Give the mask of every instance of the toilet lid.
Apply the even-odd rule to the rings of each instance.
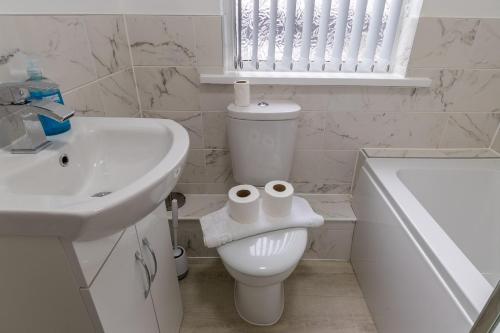
[[[228,116],[235,119],[246,120],[264,121],[265,120],[290,120],[298,118],[301,107],[297,104],[291,101],[269,100],[263,101],[252,101],[249,106],[245,107],[236,106],[233,102],[227,107],[228,111]]]
[[[242,273],[253,276],[270,276],[282,273],[291,268],[299,261],[303,254],[307,243],[307,228],[290,228],[261,234],[228,243],[217,248],[217,250],[222,260],[232,268]]]

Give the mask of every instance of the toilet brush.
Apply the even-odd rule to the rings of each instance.
[[[178,279],[180,280],[186,277],[188,272],[188,265],[186,252],[183,247],[178,245],[178,204],[176,199],[173,199],[171,204],[172,206],[172,214],[173,236],[173,242],[174,244],[173,249],[176,268],[177,274]]]

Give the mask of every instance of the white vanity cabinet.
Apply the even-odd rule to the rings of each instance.
[[[111,333],[173,333],[179,331],[183,313],[179,286],[173,256],[168,219],[164,205],[160,205],[157,209],[133,226],[126,229],[100,270],[88,288],[82,288],[81,293],[93,318],[94,324],[98,332]]]
[[[111,236],[88,242],[68,242],[55,237],[0,236],[0,266],[5,269],[0,276],[0,332],[75,333],[173,333],[179,331],[183,313],[172,248],[168,220],[165,207],[162,203],[150,214],[135,224]]]
[[[178,331],[181,324],[182,314],[181,298],[179,286],[173,260],[173,252],[170,237],[167,242],[164,235],[170,235],[169,224],[164,222],[169,219],[163,206],[162,209],[158,209],[135,225],[136,228],[143,257],[150,270],[154,277],[151,287],[151,293],[156,313],[158,323],[161,333],[173,333]]]
[[[145,269],[136,254],[140,254],[139,246],[135,228],[131,226],[125,232],[92,284],[90,288],[81,290],[82,295],[86,300],[87,305],[97,318],[94,318],[95,326],[102,332],[134,333],[138,332],[147,333],[159,333],[151,293],[145,293],[149,285],[145,274]]]

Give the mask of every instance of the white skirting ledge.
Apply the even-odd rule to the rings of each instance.
[[[466,148],[462,149],[458,148],[446,149],[441,148],[439,149],[416,149],[386,148],[364,148],[362,149],[368,157],[375,158],[500,158],[500,154],[489,148]]]
[[[355,222],[356,218],[350,204],[351,195],[329,194],[296,194],[304,198],[308,201],[315,212],[323,216],[326,222]],[[186,204],[179,209],[179,220],[198,220],[205,215],[219,209],[224,206],[227,201],[227,195],[223,194],[186,194]]]
[[[370,86],[403,87],[429,87],[432,82],[430,78],[420,77],[404,77],[400,75],[391,73],[341,73],[307,72],[238,72],[234,71],[221,74],[200,74],[200,82],[207,84],[231,84],[238,80],[249,80],[251,84],[282,85],[317,85],[348,86]]]

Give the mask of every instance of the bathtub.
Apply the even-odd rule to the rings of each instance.
[[[380,333],[457,333],[468,332],[500,277],[500,159],[433,159],[411,158],[366,158],[360,167],[353,195],[353,206],[357,219],[353,240],[351,261],[375,322]]]

